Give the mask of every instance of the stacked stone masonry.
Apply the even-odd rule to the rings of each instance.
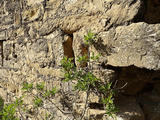
[[[21,84],[25,81],[36,83],[43,82],[44,80],[48,87],[55,86],[66,91],[70,91],[72,83],[68,84],[62,83],[63,74],[60,69],[60,62],[64,56],[72,57],[76,60],[79,56],[88,51],[101,54],[100,63],[99,62],[101,68],[94,71],[96,75],[102,79],[109,81],[117,82],[117,87],[121,88],[126,83],[128,84],[121,89],[119,94],[116,96],[115,101],[120,110],[116,116],[117,120],[160,120],[160,11],[160,0],[0,0],[0,82],[0,96],[7,102],[14,100],[14,97],[22,95]],[[89,120],[111,120],[114,118],[105,118],[104,111],[98,108],[89,108],[84,117]],[[84,42],[84,35],[86,35],[89,30],[96,34],[99,38],[96,42],[95,46],[90,48],[86,48],[83,46]],[[60,120],[73,119],[70,115],[61,113],[56,108],[53,110],[55,113],[55,120]],[[84,106],[84,101],[86,93],[79,93],[80,98],[79,103],[75,104],[74,107],[78,115],[79,108]],[[95,93],[90,96],[90,103],[97,103],[99,99]],[[62,96],[58,94],[55,101],[61,108],[64,104],[60,102]],[[25,99],[28,104],[30,99]],[[75,60],[75,65],[78,66],[78,64]],[[68,97],[73,97],[76,95],[71,95]],[[29,118],[34,120],[35,118]]]

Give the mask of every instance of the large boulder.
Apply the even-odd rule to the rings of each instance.
[[[140,68],[146,68],[152,70],[159,70],[160,68],[160,42],[159,43],[160,35],[160,24],[156,24],[150,25],[146,23],[140,22],[142,23],[134,23],[128,26],[120,26],[103,33],[101,33],[102,38],[104,42],[104,44],[107,44],[111,46],[112,52],[110,56],[108,56],[108,60],[107,64],[114,66],[120,67],[129,66],[133,65]]]

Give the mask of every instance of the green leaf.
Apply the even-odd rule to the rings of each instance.
[[[50,90],[51,95],[54,96],[55,95],[57,91],[56,87],[53,87],[52,90]]]
[[[45,91],[45,94],[44,92],[43,96],[45,99],[49,97],[50,97],[51,94],[50,91]]]
[[[33,88],[33,84],[31,83],[29,84],[28,82],[24,82],[23,85],[23,86],[22,90],[29,91],[31,91]]]
[[[2,112],[0,112],[1,117],[2,115],[2,120],[19,120],[16,116],[15,118],[16,111],[16,107],[14,103],[10,103],[12,104],[5,104]]]
[[[92,44],[93,44],[95,36],[95,34],[90,31],[86,34],[88,35],[84,35],[85,44],[87,45]]]
[[[39,83],[36,84],[36,88],[41,91],[43,91],[45,86],[45,83],[43,82],[41,83],[37,84]]]
[[[34,99],[34,103],[35,107],[41,107],[43,104],[43,100],[41,98],[37,97]]]
[[[23,96],[19,98],[16,98],[16,101],[14,103],[16,107],[24,105],[23,104],[23,99],[22,101],[23,97]]]

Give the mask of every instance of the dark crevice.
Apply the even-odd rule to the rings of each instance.
[[[137,103],[143,112],[144,114],[144,120],[148,120],[145,118],[149,117],[144,113],[144,109],[143,106],[140,101],[138,97],[137,99]]]
[[[149,83],[146,83],[146,85],[144,87],[139,93],[149,92],[153,90],[154,89],[153,84]]]
[[[1,67],[3,67],[4,63],[4,52],[3,48],[3,46],[4,48],[3,43],[5,40],[0,40],[0,44],[1,52]]]
[[[138,22],[145,22],[149,24],[155,24],[160,23],[160,11],[159,13],[160,9],[160,0],[141,0],[141,7],[139,9],[138,13],[132,21],[133,22],[137,23]]]
[[[89,49],[88,45],[82,44],[81,44],[80,48],[81,50],[80,56],[81,54],[81,56],[85,56],[86,59],[89,59]],[[80,65],[82,67],[87,67],[88,66],[87,62],[81,62]]]
[[[89,103],[89,105],[88,105],[90,109],[95,109],[104,110],[104,105],[99,103]]]
[[[122,88],[118,91],[121,92],[127,95],[135,95],[143,90],[148,90],[152,89],[152,85],[159,82],[160,84],[160,71],[145,69],[147,68],[140,68],[133,65],[124,67],[117,67],[115,66],[102,64],[102,68],[104,69],[108,69],[116,71],[115,72],[115,78],[116,76],[114,83],[113,81],[113,86],[115,83],[117,88]],[[125,86],[123,85],[128,84]]]
[[[74,54],[72,46],[73,41],[73,37],[69,35],[68,35],[65,42],[63,42],[64,55],[68,57],[69,58],[74,58]]]
[[[151,70],[144,68],[140,68],[136,66],[133,65],[124,67],[118,67],[110,65],[106,65],[104,64],[101,66],[105,69],[110,69],[115,71],[117,75],[116,81],[117,79],[118,81],[116,88],[117,86],[119,89],[119,84],[120,86],[127,82],[128,83],[127,86],[119,90],[117,96],[116,94],[116,98],[119,98],[118,94],[119,95],[122,95],[126,97],[131,96],[136,98],[136,102],[144,113],[144,119],[147,120],[151,120],[152,117],[153,119],[153,115],[151,112],[152,110],[157,109],[157,105],[159,104],[160,100],[159,93],[160,89],[158,85],[160,85],[160,70]],[[159,113],[155,112],[156,117],[159,115],[157,114]],[[120,101],[116,101],[117,103]],[[137,91],[134,91],[135,90]],[[149,108],[151,109],[148,109]]]
[[[13,53],[12,53],[14,58],[17,58],[18,57],[15,51],[16,47],[15,48],[15,44],[13,44]]]
[[[160,77],[156,77],[152,79],[153,83],[160,83]]]
[[[126,97],[130,97],[131,96],[136,98],[136,102],[139,106],[142,111],[143,111],[145,120],[151,120],[151,119],[153,116],[154,115],[150,112],[158,107],[156,107],[160,101],[159,95],[158,93],[160,90],[158,83],[160,86],[160,70],[151,70],[144,68],[140,68],[134,65],[128,66],[119,67],[115,66],[102,64],[102,67],[105,69],[110,69],[115,71],[117,76],[116,77],[117,82],[118,80],[116,88],[119,88],[125,84],[126,82],[128,83],[127,86],[121,89],[120,88],[117,95],[116,93],[115,99],[116,99],[115,103],[119,103],[118,99],[120,95],[122,95]],[[155,113],[158,117],[158,113],[156,111]],[[115,81],[113,84],[113,86],[115,82],[116,83]],[[148,109],[149,108],[151,109]]]
[[[134,5],[137,1],[138,0],[135,0],[131,1],[131,2],[129,6]]]
[[[73,32],[72,34],[68,34],[63,31],[64,32],[64,36],[67,36],[65,37],[64,38],[65,41],[63,43],[64,57],[65,56],[69,58],[73,58],[74,65],[75,63],[75,58],[73,48],[73,44],[72,46],[73,42]]]
[[[146,1],[142,1],[141,4],[140,8],[139,9],[137,14],[132,21],[132,22],[136,22],[134,23],[139,22],[143,22],[144,20],[144,16],[146,9]]]
[[[104,64],[101,66],[105,69],[111,69],[117,71],[118,71],[124,68],[131,70],[137,70],[135,69],[142,71],[153,73],[154,72],[160,72],[160,71],[152,70],[150,70],[146,68],[141,68],[134,65],[126,66],[113,66],[109,64],[106,65]]]
[[[142,90],[137,93],[136,98],[137,103],[143,112],[144,114],[145,120],[151,120],[149,119],[148,118],[148,114],[144,111],[146,111],[144,107],[144,103],[146,106],[149,102],[150,105],[151,101],[148,101],[148,98],[147,100],[145,96],[143,96],[143,94],[147,94],[147,96],[150,96],[149,92],[150,94],[154,89],[154,84],[148,83],[146,83],[146,84]]]

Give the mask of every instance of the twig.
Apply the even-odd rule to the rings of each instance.
[[[116,80],[114,84],[113,88],[115,88],[118,82],[118,80]]]
[[[42,117],[41,113],[40,115],[38,111],[39,116],[44,120],[46,120]]]
[[[119,89],[117,90],[122,89],[126,86],[127,86],[128,83],[126,83],[121,87],[116,89]]]
[[[85,104],[85,108],[82,115],[80,119],[81,120],[84,118],[88,105],[88,99],[90,91],[88,90],[90,90],[90,86],[89,85],[87,92],[87,94]]]
[[[73,114],[73,112],[67,112],[62,110],[57,106],[56,105],[54,102],[49,99],[48,98],[49,102],[51,102],[61,113],[66,114]]]
[[[18,107],[18,111],[20,115],[22,118],[22,120],[25,120],[24,117],[21,112],[19,106]]]

